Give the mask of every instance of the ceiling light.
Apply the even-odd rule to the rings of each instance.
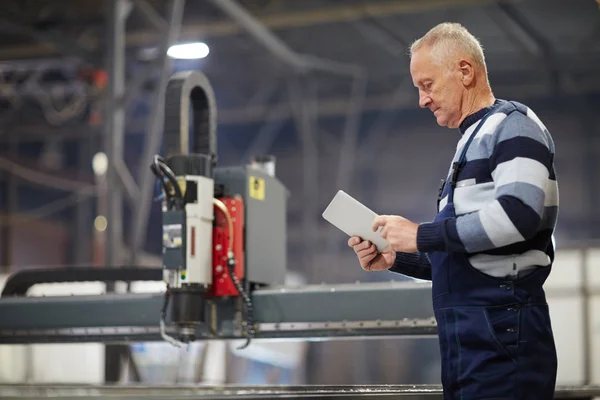
[[[103,152],[99,152],[94,155],[92,161],[92,167],[93,171],[96,176],[102,176],[106,174],[108,167],[108,160],[107,155]]]
[[[205,43],[199,42],[191,43],[173,45],[168,49],[167,54],[170,57],[178,59],[198,59],[205,58],[209,53],[209,48]]]

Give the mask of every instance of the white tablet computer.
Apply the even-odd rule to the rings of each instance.
[[[340,189],[322,214],[323,218],[349,236],[357,236],[376,245],[380,253],[387,245],[386,241],[381,237],[380,233],[381,227],[375,233],[372,229],[373,222],[377,214],[367,207]]]

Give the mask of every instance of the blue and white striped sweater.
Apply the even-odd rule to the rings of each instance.
[[[487,274],[498,277],[511,276],[535,267],[550,265],[554,258],[554,247],[552,237],[558,214],[558,188],[553,163],[555,150],[553,141],[547,129],[531,109],[519,103],[498,100],[494,106],[493,114],[489,116],[467,150],[465,165],[459,174],[454,196],[456,217],[437,222],[424,223],[419,226],[417,243],[420,253],[411,254],[398,253],[392,271],[423,279],[431,279],[431,267],[427,256],[427,252],[440,251],[468,253],[471,265]],[[466,119],[461,126],[462,137],[458,143],[453,162],[458,160],[463,147],[488,109],[484,109]],[[439,211],[447,205],[449,185],[445,185]]]

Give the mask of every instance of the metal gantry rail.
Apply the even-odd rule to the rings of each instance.
[[[431,285],[427,283],[401,282],[385,282],[330,285],[308,285],[300,287],[288,287],[254,290],[251,295],[254,305],[254,319],[257,325],[256,339],[285,338],[309,338],[435,335],[437,331],[431,304]],[[0,298],[0,344],[33,343],[100,342],[104,343],[161,340],[159,329],[160,313],[164,299],[162,293],[133,294],[129,293],[109,293],[102,295],[87,295],[42,297],[12,296]],[[218,299],[207,301],[207,324],[200,327],[197,336],[200,340],[244,338],[240,331],[234,302]]]
[[[28,400],[44,398],[65,398],[70,400],[97,399],[121,399],[134,400],[163,399],[167,398],[175,400],[207,399],[218,400],[240,399],[251,400],[284,398],[289,399],[336,399],[347,398],[364,400],[381,398],[406,400],[411,399],[442,399],[442,389],[440,385],[329,385],[283,386],[235,386],[109,386],[79,385],[0,385],[0,397],[18,400]],[[591,399],[600,395],[600,386],[559,386],[556,391],[555,399]]]

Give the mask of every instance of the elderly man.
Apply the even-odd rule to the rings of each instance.
[[[553,165],[554,145],[549,132],[531,109],[517,102],[495,99],[489,84],[483,51],[477,39],[459,24],[444,23],[435,27],[412,45],[410,70],[414,84],[418,89],[420,106],[431,110],[439,125],[459,129],[461,136],[447,176],[438,193],[438,214],[432,222],[417,224],[400,216],[386,215],[375,218],[373,230],[382,227],[381,232],[389,247],[379,254],[374,245],[357,237],[351,237],[348,243],[356,253],[362,268],[371,271],[388,270],[413,277],[432,281],[434,314],[437,322],[442,364],[442,382],[446,399],[552,399],[556,380],[557,356],[543,285],[550,272],[554,256],[553,233],[558,213],[558,188]]]

